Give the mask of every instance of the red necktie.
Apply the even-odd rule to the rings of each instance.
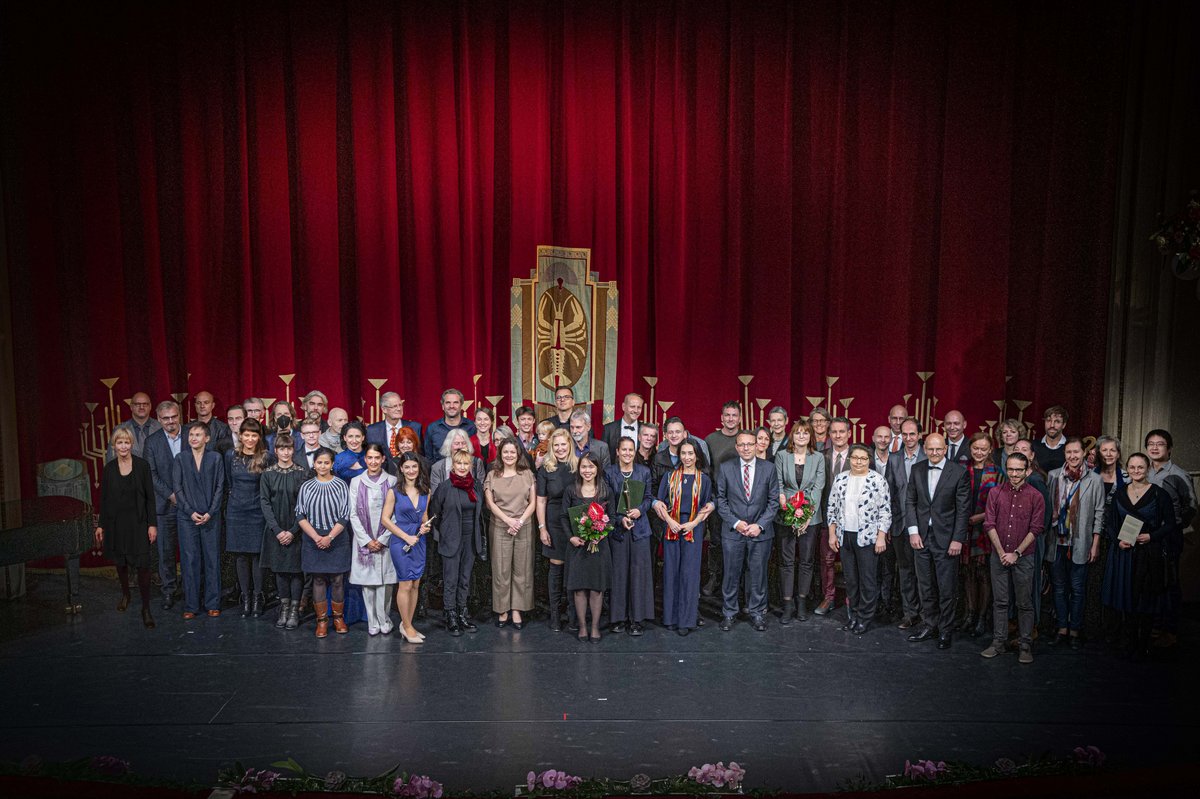
[[[749,501],[751,496],[750,467],[750,463],[744,463],[743,481],[746,500]]]
[[[398,445],[400,426],[397,425],[390,440],[390,450],[392,457],[397,457],[399,454]]]

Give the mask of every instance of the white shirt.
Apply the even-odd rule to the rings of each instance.
[[[177,456],[181,453],[182,435],[182,431],[173,437],[164,431],[172,456]]]
[[[856,476],[851,474],[848,479],[847,489],[843,509],[843,531],[857,532],[861,531],[862,523],[859,512],[859,499],[866,482],[866,475]]]
[[[947,444],[948,452],[947,457],[951,460],[956,460],[959,454],[961,454],[967,443],[965,436],[958,441],[954,442],[947,440]]]
[[[738,470],[738,484],[737,489],[744,498],[745,496],[745,485],[747,466],[749,476],[748,481],[752,491],[754,483],[756,466],[756,458],[746,461],[739,459]],[[737,524],[735,524],[732,529],[737,530]]]
[[[934,495],[945,465],[947,461],[944,459],[936,465],[929,461],[928,479],[929,487],[929,496],[931,500]],[[914,525],[910,525],[907,531],[909,535],[915,535],[919,533],[918,527]],[[929,520],[929,526],[933,526],[931,517]]]
[[[629,438],[637,442],[638,438],[638,422],[631,423],[627,422],[623,416],[620,421],[620,438]]]

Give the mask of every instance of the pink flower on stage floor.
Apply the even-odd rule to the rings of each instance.
[[[393,784],[392,792],[398,796],[411,797],[415,799],[440,799],[443,794],[443,785],[427,776],[414,774],[406,781],[398,777]]]
[[[230,787],[236,794],[249,793],[256,793],[260,791],[269,791],[273,788],[275,780],[281,776],[278,772],[267,770],[256,770],[251,768],[247,770],[238,782]]]
[[[1017,767],[1015,762],[1008,758],[1000,758],[995,762],[995,766],[998,771],[1003,774],[1010,774],[1014,772]]]
[[[919,760],[914,763],[906,760],[905,765],[904,776],[915,780],[934,781],[938,779],[946,770],[946,765],[944,761]]]
[[[1098,767],[1102,766],[1106,759],[1106,755],[1097,747],[1093,746],[1078,746],[1073,751],[1077,763],[1094,767]]]
[[[738,789],[746,772],[733,760],[727,767],[720,761],[715,764],[707,763],[699,767],[694,767],[690,769],[687,776],[698,784],[721,788],[727,787],[734,790]]]
[[[565,772],[553,769],[549,769],[540,773],[528,772],[527,777],[527,786],[530,791],[542,788],[556,790],[562,790],[575,787],[582,783],[582,778],[569,775]]]

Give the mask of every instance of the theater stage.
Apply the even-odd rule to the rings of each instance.
[[[1184,672],[1197,650],[1188,644],[1176,663],[1130,663],[1105,656],[1094,643],[1080,652],[1038,646],[1034,665],[1019,666],[1013,654],[988,662],[977,655],[986,642],[958,639],[949,653],[907,642],[895,628],[879,628],[860,638],[838,631],[839,621],[818,618],[757,634],[744,622],[723,635],[712,622],[686,639],[654,626],[639,640],[615,634],[592,646],[535,621],[519,632],[481,624],[479,633],[453,640],[432,623],[418,624],[430,637],[421,648],[392,636],[369,639],[360,623],[347,635],[315,641],[310,622],[291,635],[274,629],[273,616],[247,621],[234,614],[184,623],[177,612],[155,611],[158,629],[145,632],[136,611],[118,614],[116,582],[85,577],[83,618],[74,621],[61,613],[62,577],[34,575],[29,597],[0,605],[0,666],[6,695],[0,721],[0,759],[18,760],[32,753],[52,761],[107,753],[129,760],[137,773],[209,780],[235,760],[261,767],[288,754],[312,771],[341,770],[354,775],[378,774],[396,764],[442,781],[449,790],[505,788],[524,781],[527,771],[554,767],[585,776],[671,775],[706,762],[736,760],[747,769],[745,788],[774,787],[796,792],[833,790],[846,778],[898,773],[907,759],[928,758],[984,763],[1046,751],[1063,756],[1078,744],[1100,746],[1117,768],[1189,762],[1200,725],[1186,707],[1195,688]],[[1184,640],[1196,641],[1196,621],[1189,621]]]

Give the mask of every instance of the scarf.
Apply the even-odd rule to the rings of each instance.
[[[985,512],[988,494],[998,484],[1000,477],[999,469],[994,465],[988,462],[980,471],[977,482],[976,467],[972,464],[968,471],[970,490],[970,495],[973,499],[973,508],[970,515],[974,515]],[[971,548],[986,554],[991,552],[990,541],[982,524],[976,525],[973,547],[964,547],[963,554],[963,563],[969,562]]]
[[[1078,522],[1080,500],[1079,491],[1081,483],[1083,469],[1082,465],[1074,471],[1064,465],[1062,475],[1064,479],[1059,482],[1058,544],[1073,547],[1072,532],[1077,528]]]
[[[676,521],[681,521],[681,510],[684,470],[680,468],[673,471],[668,478],[670,504],[668,512],[669,516]],[[695,481],[692,487],[689,520],[695,517],[698,511],[703,476],[698,470],[695,475]],[[664,531],[664,540],[675,541],[679,539],[679,534],[671,531],[669,527]],[[684,539],[690,543],[694,540],[693,529],[684,533]]]
[[[451,484],[467,493],[468,498],[471,503],[477,503],[477,496],[475,490],[475,481],[471,475],[460,475],[452,472],[449,477]]]
[[[360,480],[356,497],[356,514],[363,528],[367,533],[371,540],[377,540],[384,530],[382,522],[382,513],[379,523],[373,527],[371,524],[369,496],[371,489],[377,488],[380,495],[381,509],[389,488],[385,473],[381,472],[378,478],[373,479],[365,473]],[[365,546],[359,546],[358,553],[360,565],[370,566],[372,552]]]

